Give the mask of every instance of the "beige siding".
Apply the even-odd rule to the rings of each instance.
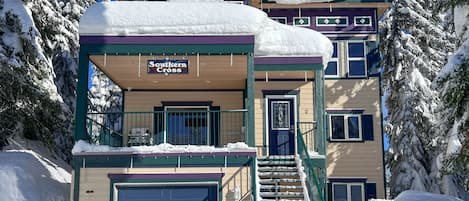
[[[161,102],[166,101],[189,101],[193,102],[208,101],[212,101],[214,106],[220,106],[222,110],[243,109],[243,91],[209,92],[134,92],[130,91],[125,93],[125,112],[152,112],[155,106],[161,106]],[[240,113],[223,113],[221,116],[221,123],[226,122],[228,126],[222,126],[220,136],[220,144],[225,144],[228,142],[236,142],[244,140],[244,134],[240,129],[243,123],[242,114]],[[124,133],[128,133],[130,128],[150,128],[152,134],[153,132],[153,114],[144,114],[142,115],[134,115],[133,117],[129,116],[124,121]],[[129,118],[136,118],[139,120],[131,122]],[[124,135],[124,142],[128,142],[126,136]]]
[[[108,174],[117,173],[136,174],[151,173],[224,173],[222,180],[223,195],[222,196],[224,201],[230,201],[234,200],[234,191],[235,187],[239,187],[243,200],[250,200],[251,194],[250,187],[251,175],[249,167],[212,168],[208,167],[202,168],[132,168],[128,169],[118,168],[82,168],[80,178],[80,200],[87,201],[106,201],[110,200],[111,186],[110,179],[108,178]],[[93,191],[93,193],[85,193],[88,191]]]
[[[313,101],[313,82],[277,82],[273,81],[265,82],[255,82],[255,138],[256,146],[259,147],[258,152],[259,155],[264,155],[263,149],[259,148],[264,146],[264,131],[266,122],[264,121],[265,117],[265,101],[262,90],[299,90],[299,99],[297,104],[299,105],[298,111],[299,115],[298,121],[307,122],[313,121],[314,112],[313,109],[314,106]]]
[[[326,92],[326,109],[363,109],[365,114],[372,114],[374,118],[373,120],[374,126],[374,140],[370,141],[351,143],[329,143],[327,148],[328,154],[328,164],[327,169],[329,177],[366,177],[369,182],[376,182],[377,186],[377,194],[378,198],[384,198],[383,163],[382,140],[380,111],[379,82],[379,78],[371,78],[362,80],[325,80]]]

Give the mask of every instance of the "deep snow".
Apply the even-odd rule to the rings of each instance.
[[[71,176],[69,172],[55,163],[36,153],[37,152],[22,150],[10,150],[6,151],[0,152],[0,201],[64,201],[69,200],[70,194],[70,188]]]

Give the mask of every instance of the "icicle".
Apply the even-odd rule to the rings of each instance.
[[[103,64],[104,62],[104,67],[106,67],[107,63],[107,55],[108,54],[104,53],[104,59]]]
[[[329,3],[329,9],[331,10],[328,10],[332,13],[333,12],[332,5],[333,4]]]
[[[199,77],[199,70],[200,60],[200,56],[198,52],[197,55],[197,77]]]
[[[230,60],[230,66],[233,66],[233,53],[231,53]]]
[[[308,72],[304,71],[304,79],[306,83],[308,81],[307,77],[307,73]]]
[[[140,79],[141,75],[141,53],[139,53],[138,58],[138,76]]]
[[[265,75],[265,81],[268,82],[269,77],[268,76],[268,72],[266,70]]]
[[[298,12],[299,16],[297,17],[301,17],[302,16],[301,9],[302,8],[298,8]]]

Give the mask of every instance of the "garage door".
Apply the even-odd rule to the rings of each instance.
[[[163,186],[141,187],[126,187],[122,186],[118,187],[118,201],[217,201],[217,185],[210,185],[208,186]]]

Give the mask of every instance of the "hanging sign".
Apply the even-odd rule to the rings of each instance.
[[[147,73],[152,74],[188,74],[189,62],[188,60],[148,60],[147,63]]]

